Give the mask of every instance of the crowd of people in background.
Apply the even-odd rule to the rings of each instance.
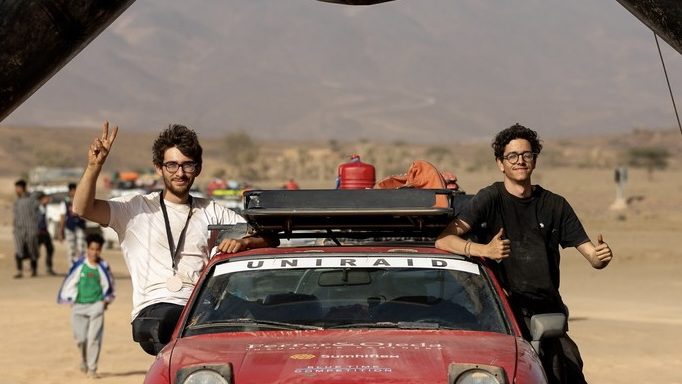
[[[66,241],[68,270],[57,295],[57,302],[61,304],[70,304],[72,313],[71,320],[73,335],[81,357],[80,370],[90,378],[98,378],[97,368],[102,342],[104,322],[104,312],[114,297],[114,279],[108,264],[100,257],[105,239],[98,233],[91,233],[86,236],[86,220],[73,213],[72,202],[76,189],[76,183],[69,183],[68,188],[68,195],[59,205],[60,218],[54,232],[54,240]],[[29,260],[31,277],[38,276],[38,264],[41,246],[45,247],[45,266],[47,275],[56,276],[53,263],[53,259],[55,248],[48,218],[48,206],[52,197],[41,190],[29,194],[26,181],[22,179],[15,182],[16,200],[13,207],[13,228],[15,243],[15,255],[17,271],[13,278],[24,278],[24,260]]]
[[[47,275],[56,276],[53,257],[55,249],[53,240],[65,241],[67,249],[66,255],[68,268],[85,255],[86,245],[86,221],[73,213],[72,206],[72,200],[76,187],[76,183],[69,183],[68,188],[68,195],[59,205],[59,220],[52,234],[50,230],[50,222],[48,218],[48,206],[51,202],[51,196],[42,191],[29,192],[27,182],[22,179],[15,181],[16,199],[13,206],[13,230],[15,245],[16,272],[14,278],[24,278],[24,261],[28,261],[30,269],[30,277],[38,276],[38,263],[41,253],[41,248],[45,248],[45,271]]]

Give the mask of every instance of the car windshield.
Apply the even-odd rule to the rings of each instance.
[[[326,254],[322,257],[281,257],[230,261],[214,266],[194,303],[184,331],[184,336],[206,333],[283,329],[351,329],[374,328],[467,330],[508,333],[509,329],[487,275],[477,264],[465,260],[416,255],[405,257],[387,257],[383,254],[371,255],[366,254],[330,256]]]

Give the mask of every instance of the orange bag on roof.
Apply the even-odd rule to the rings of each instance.
[[[445,179],[444,174],[439,171],[434,165],[424,160],[415,160],[409,168],[406,174],[390,176],[380,181],[375,185],[375,189],[419,188],[422,189],[449,189],[459,189],[456,183],[456,177],[450,172],[444,173],[448,176],[448,180]],[[448,207],[447,197],[444,195],[437,195],[436,200],[435,207]]]

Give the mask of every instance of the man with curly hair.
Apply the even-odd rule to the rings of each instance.
[[[436,240],[436,248],[468,256],[479,256],[497,261],[493,265],[509,297],[510,302],[518,318],[526,339],[530,339],[529,328],[531,315],[544,313],[568,313],[559,292],[560,270],[560,248],[575,247],[595,269],[601,269],[607,266],[614,256],[600,233],[596,245],[591,241],[571,206],[563,197],[531,183],[531,175],[537,164],[542,147],[536,132],[517,123],[497,134],[492,145],[497,165],[503,176],[503,180],[482,189],[472,198],[467,206]],[[583,365],[577,345],[566,334],[560,338],[543,342],[543,354],[541,358],[550,383],[564,383],[577,384],[586,382],[582,370]],[[465,234],[474,234],[480,243],[466,239]]]
[[[109,131],[109,123],[105,121],[101,136],[93,141],[88,152],[88,164],[76,190],[73,202],[73,212],[85,218],[111,228],[117,233],[126,264],[130,272],[133,291],[133,337],[147,353],[154,355],[169,341],[180,314],[212,253],[212,240],[209,235],[208,225],[245,223],[244,219],[236,213],[208,199],[190,196],[190,189],[202,169],[202,148],[194,131],[182,125],[174,124],[161,132],[153,145],[152,161],[158,175],[162,179],[164,188],[144,195],[129,195],[106,200],[95,199],[96,182],[118,132],[118,126]],[[278,240],[255,235],[237,239],[225,239],[217,245],[219,251],[230,253],[254,248],[278,245]]]

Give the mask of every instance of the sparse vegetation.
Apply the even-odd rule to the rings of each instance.
[[[667,168],[670,156],[671,156],[670,152],[665,148],[659,147],[640,147],[636,148],[633,148],[628,151],[629,165],[636,167],[646,168],[649,180],[653,180],[653,174],[654,170],[661,170]]]
[[[257,180],[260,174],[259,170],[255,163],[259,156],[259,147],[249,134],[243,131],[237,131],[226,134],[223,140],[225,150],[224,153],[224,159],[229,166],[230,164],[233,168],[234,177],[242,178],[247,177]]]
[[[237,131],[218,138],[200,135],[204,151],[204,169],[198,181],[200,187],[213,177],[237,180],[268,188],[281,185],[290,178],[296,179],[302,187],[334,187],[339,164],[349,161],[351,154],[359,154],[362,161],[375,166],[377,179],[406,172],[412,162],[419,159],[431,162],[439,169],[453,172],[465,183],[473,173],[495,169],[492,153],[488,142],[466,143],[405,144],[397,140],[374,142],[362,138],[352,141],[329,140],[318,142],[275,142],[254,139],[249,132]],[[666,167],[676,169],[682,166],[682,150],[679,133],[674,131],[651,134],[637,132],[611,137],[583,137],[571,139],[545,139],[541,160],[543,169],[550,167],[580,167],[584,169],[612,168],[618,165],[625,164],[655,171]],[[0,126],[0,176],[13,177],[26,173],[35,166],[84,166],[87,148],[92,140],[99,134],[97,129],[26,128],[16,129]],[[132,132],[122,129],[105,167],[105,172],[145,169],[151,165],[151,145],[157,132]],[[55,140],[57,131],[59,140]]]

